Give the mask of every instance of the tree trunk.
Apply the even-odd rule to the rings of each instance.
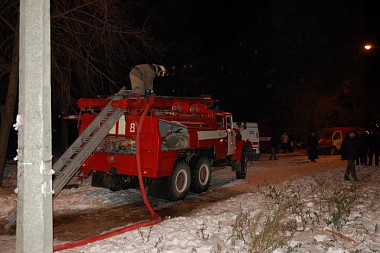
[[[19,57],[19,36],[18,32],[19,28],[19,21],[17,21],[16,28],[17,33],[15,33],[14,38],[12,53],[12,60],[10,68],[9,79],[6,99],[5,102],[5,106],[2,116],[1,114],[0,137],[0,186],[2,186],[2,180],[4,175],[4,171],[8,144],[10,132],[14,121],[14,112],[16,103],[18,87],[18,79]]]

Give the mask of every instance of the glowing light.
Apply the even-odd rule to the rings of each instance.
[[[373,49],[373,45],[369,44],[366,44],[364,47],[365,50],[369,50]]]
[[[147,169],[143,169],[142,172],[143,176],[148,176],[150,173],[149,169],[150,170],[149,168],[145,168]]]

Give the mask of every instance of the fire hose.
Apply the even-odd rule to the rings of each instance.
[[[155,213],[149,202],[146,194],[142,175],[140,153],[140,136],[145,118],[153,103],[155,98],[154,94],[151,94],[148,103],[144,110],[140,119],[137,131],[136,140],[136,156],[138,176],[139,184],[144,204],[147,208],[151,216],[151,220],[131,225],[111,231],[98,235],[87,238],[80,240],[68,243],[54,246],[53,250],[55,252],[63,250],[81,246],[91,243],[109,238],[127,232],[143,227],[151,226],[156,224],[160,222],[161,217]]]

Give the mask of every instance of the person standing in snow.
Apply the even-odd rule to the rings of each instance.
[[[379,164],[380,145],[380,135],[378,130],[375,132],[374,130],[370,130],[370,132],[368,136],[368,165],[372,167],[373,157],[375,158],[375,165],[378,166]]]
[[[315,158],[316,160],[318,157],[318,140],[316,136],[314,131],[312,131],[307,140],[307,147],[309,152],[308,157],[312,162],[315,162]]]
[[[380,147],[380,130],[376,130],[374,138],[374,150],[375,162],[375,166],[379,166]]]
[[[368,149],[367,136],[359,129],[357,129],[356,134],[356,140],[358,156],[356,160],[356,165],[367,165],[367,157]]]
[[[157,76],[165,76],[167,72],[164,66],[155,64],[139,64],[141,65],[137,65],[130,71],[129,76],[131,82],[132,90],[136,92],[141,94],[145,94],[146,90],[153,91],[153,79]]]
[[[277,155],[277,145],[279,144],[279,140],[278,136],[279,136],[276,132],[275,135],[274,133],[270,139],[270,155],[269,160],[277,160],[276,153]]]
[[[354,181],[358,181],[356,174],[355,165],[355,161],[357,157],[357,152],[355,140],[355,132],[351,131],[345,138],[343,141],[341,149],[341,156],[343,160],[347,160],[347,168],[344,176],[344,180],[350,180],[350,176],[351,174]]]
[[[284,155],[286,152],[287,154],[288,148],[289,137],[288,134],[286,132],[284,132],[281,137],[281,146],[283,150]]]

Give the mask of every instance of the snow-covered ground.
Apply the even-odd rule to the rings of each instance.
[[[326,170],[310,163],[306,165],[315,166],[318,173],[300,178],[291,179],[275,184],[268,184],[228,199],[212,203],[195,210],[189,215],[171,218],[167,217],[157,225],[122,234],[118,236],[61,252],[206,252],[380,252],[380,169],[372,167],[358,167],[359,182],[343,181],[344,165],[342,161],[334,168]],[[130,190],[113,193],[107,190],[94,188],[86,185],[79,188],[65,189],[55,201],[54,208],[56,213],[74,213],[86,209],[120,205],[128,201],[132,203],[141,202],[139,191]],[[16,194],[0,194],[0,220],[5,218],[15,204]],[[14,236],[0,235],[0,243],[5,246],[0,247],[0,252],[13,252]],[[259,170],[271,170],[271,163],[264,161],[255,163]],[[228,188],[243,182],[234,181],[221,187]],[[56,240],[55,244],[65,243]],[[293,158],[281,157],[285,160]],[[326,157],[324,161],[332,158]]]

